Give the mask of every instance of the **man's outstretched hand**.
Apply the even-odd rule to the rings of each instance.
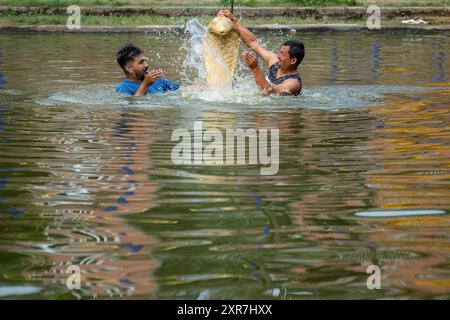
[[[245,57],[247,65],[253,70],[257,69],[259,67],[257,58],[252,54],[248,51],[244,51],[243,54],[244,58]]]
[[[236,23],[237,19],[229,10],[225,9],[219,11],[218,15],[222,15],[226,17],[232,21],[234,23]]]
[[[156,70],[151,70],[151,71],[146,73],[145,76],[144,83],[148,86],[150,86],[155,82],[161,78],[164,74],[162,70],[158,70],[154,69]]]
[[[145,74],[145,77],[140,86],[134,95],[137,96],[144,96],[147,94],[148,90],[152,84],[161,78],[164,74],[162,70],[157,70],[155,69],[150,71]]]

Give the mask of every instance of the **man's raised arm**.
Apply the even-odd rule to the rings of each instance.
[[[245,44],[262,58],[266,63],[269,67],[274,63],[278,62],[277,54],[264,48],[258,41],[253,33],[241,23],[242,22],[232,15],[232,13],[228,10],[221,10],[218,15],[223,15],[230,19],[233,23],[235,27]]]

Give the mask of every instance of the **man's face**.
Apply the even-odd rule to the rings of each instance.
[[[133,60],[128,62],[126,68],[127,72],[133,76],[133,78],[137,79],[138,80],[143,81],[145,77],[145,75],[148,69],[148,58],[146,58],[142,53],[132,58],[134,59]]]
[[[282,46],[278,55],[278,59],[281,65],[281,67],[286,68],[288,68],[295,65],[296,59],[297,58],[293,58],[291,59],[289,55],[289,46]]]

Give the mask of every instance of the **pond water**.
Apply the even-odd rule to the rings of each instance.
[[[0,33],[0,298],[84,299],[95,298],[204,299],[368,299],[399,298],[448,299],[450,284],[450,82],[449,35],[376,34],[266,33],[257,36],[274,51],[289,37],[303,40],[307,51],[301,69],[304,89],[301,97],[261,97],[245,67],[240,62],[238,79],[233,92],[193,90],[136,98],[120,96],[113,91],[123,74],[115,61],[115,52],[128,41],[144,49],[151,66],[163,68],[168,78],[188,85],[197,84],[197,72],[188,61],[189,34],[46,34]],[[261,176],[258,166],[176,165],[171,161],[171,133],[177,128],[193,129],[195,120],[203,120],[203,128],[279,129],[279,169],[277,175]],[[370,264],[381,267],[381,290],[369,290],[366,284]],[[68,290],[69,265],[79,266],[82,275],[80,290]]]

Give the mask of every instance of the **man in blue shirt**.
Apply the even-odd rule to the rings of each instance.
[[[117,61],[125,73],[126,79],[119,84],[116,89],[117,92],[124,93],[136,96],[143,96],[149,93],[151,94],[177,90],[180,88],[180,84],[168,80],[163,77],[164,73],[160,70],[155,69],[148,72],[148,58],[145,57],[140,49],[131,44],[127,44],[117,52]]]

